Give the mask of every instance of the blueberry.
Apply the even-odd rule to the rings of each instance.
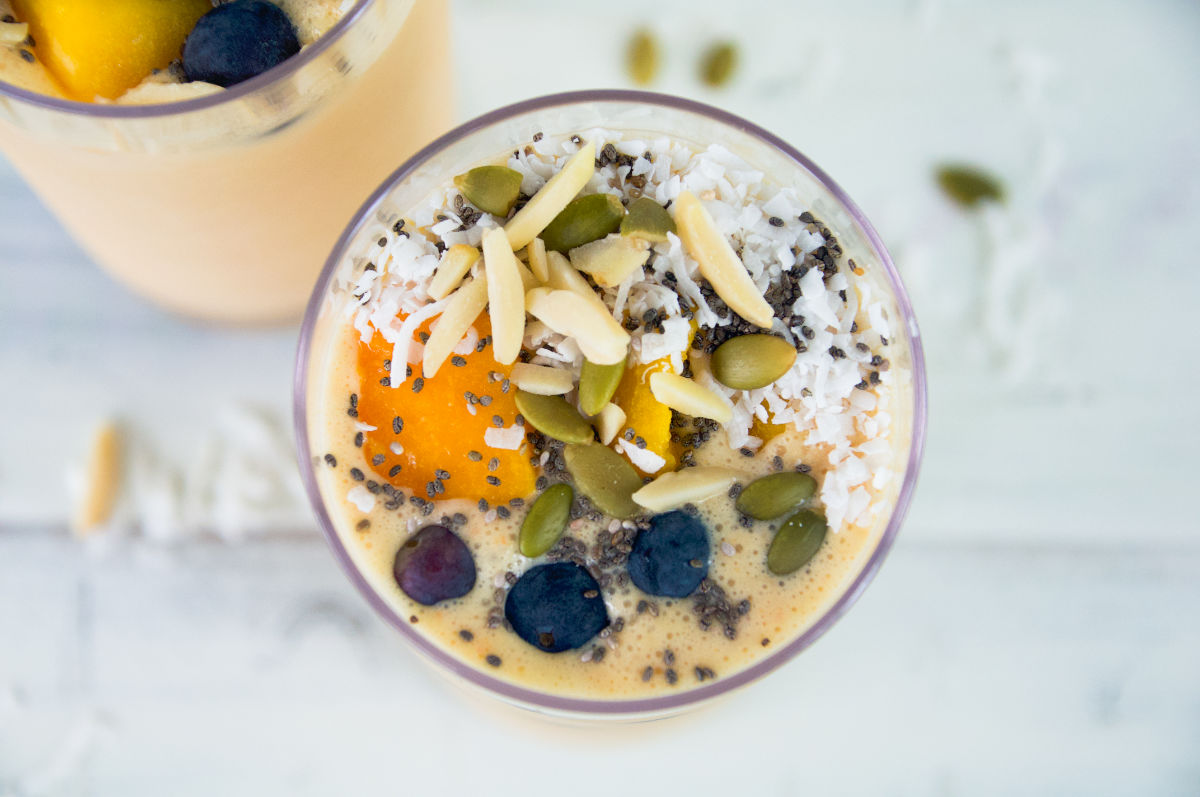
[[[633,583],[641,590],[652,595],[681,598],[690,595],[707,575],[710,552],[710,544],[706,528],[695,516],[677,510],[652,517],[650,528],[640,532],[635,540],[628,561],[628,572]]]
[[[395,579],[400,587],[410,598],[424,605],[432,605],[441,601],[462,597],[471,591],[476,582],[476,567],[471,553],[465,543],[445,526],[431,525],[421,529],[403,543],[396,555],[393,571]]]
[[[514,630],[523,640],[545,652],[554,653],[581,647],[610,623],[598,583],[583,567],[571,562],[558,562],[534,567],[523,574],[510,590],[505,605],[505,617]]]
[[[186,39],[183,50],[183,67],[188,80],[209,82],[223,87],[231,86],[263,73],[298,52],[300,47],[294,27],[285,13],[277,6],[264,0],[236,0],[213,8],[200,19]]]

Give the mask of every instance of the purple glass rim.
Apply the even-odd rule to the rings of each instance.
[[[500,108],[465,123],[430,143],[392,173],[362,206],[339,239],[317,281],[301,327],[294,371],[294,423],[301,476],[317,518],[338,562],[353,583],[380,615],[434,662],[470,682],[510,701],[554,712],[608,716],[645,715],[668,712],[715,698],[755,681],[794,658],[826,632],[857,601],[890,550],[910,505],[924,448],[927,417],[925,361],[915,315],[895,265],[877,232],[850,197],[818,166],[784,140],[735,115],[708,105],[669,95],[629,90],[585,90],[541,96]],[[597,700],[558,696],[516,686],[470,667],[416,632],[372,588],[355,567],[327,512],[316,482],[307,425],[307,374],[313,332],[327,289],[347,247],[391,190],[439,152],[466,136],[513,117],[567,105],[608,102],[638,103],[694,113],[731,126],[781,151],[808,172],[836,198],[860,226],[880,257],[908,332],[913,374],[913,408],[911,445],[903,483],[887,527],[868,560],[845,591],[803,634],[748,668],[713,683],[676,694],[632,700]]]
[[[143,105],[125,105],[90,103],[53,97],[24,89],[0,80],[0,98],[10,98],[45,109],[78,116],[111,119],[144,119],[196,112],[239,100],[293,75],[335,44],[377,0],[360,0],[337,23],[301,52],[261,74],[222,91],[195,98],[175,102]]]

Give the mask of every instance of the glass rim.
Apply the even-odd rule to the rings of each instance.
[[[0,99],[13,99],[42,109],[87,118],[127,120],[149,119],[201,111],[238,101],[294,75],[338,42],[376,0],[358,0],[355,6],[346,13],[326,32],[300,52],[259,75],[220,91],[189,99],[171,102],[140,105],[122,105],[115,103],[93,103],[55,97],[24,89],[0,79]]]
[[[925,362],[920,335],[910,301],[891,256],[868,219],[837,183],[802,153],[777,136],[740,117],[710,105],[670,95],[633,90],[599,89],[558,93],[524,100],[483,114],[459,126],[424,147],[388,176],[360,207],[336,243],[316,283],[303,320],[297,348],[293,385],[294,424],[301,477],[322,530],[343,570],[376,611],[409,641],[439,666],[509,702],[552,712],[613,717],[645,715],[670,711],[705,702],[752,683],[796,657],[823,635],[857,600],[873,578],[891,548],[910,505],[925,444],[927,417],[927,394]],[[887,526],[863,567],[854,575],[848,587],[802,634],[743,670],[705,686],[699,686],[683,692],[647,698],[607,700],[561,696],[517,686],[467,665],[417,632],[382,599],[355,566],[327,512],[317,484],[307,426],[307,378],[313,331],[332,277],[339,266],[349,244],[373,218],[374,212],[398,184],[443,150],[473,133],[522,114],[569,105],[608,102],[638,103],[697,114],[732,127],[778,150],[808,172],[839,202],[861,228],[879,257],[908,334],[913,376],[911,443],[902,485]]]

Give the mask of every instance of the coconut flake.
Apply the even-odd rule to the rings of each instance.
[[[525,438],[525,428],[515,424],[511,426],[501,428],[491,427],[487,428],[484,433],[484,442],[489,448],[504,450],[518,450]]]

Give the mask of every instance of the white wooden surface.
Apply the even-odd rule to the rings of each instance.
[[[266,536],[248,543],[124,539],[86,548],[67,537],[64,474],[94,419],[113,412],[134,419],[143,448],[157,450],[162,471],[188,479],[212,439],[231,434],[227,408],[247,404],[286,424],[294,330],[226,331],[174,319],[124,293],[88,263],[5,164],[0,163],[0,528],[0,794],[463,793],[468,789],[500,794],[643,792],[791,794],[1200,794],[1200,544],[1193,500],[1200,427],[1192,418],[1200,349],[1194,330],[1196,219],[1200,217],[1200,6],[1186,1],[1142,3],[767,2],[608,2],[601,7],[533,0],[460,0],[456,8],[461,116],[545,91],[622,84],[621,46],[633,25],[652,24],[667,47],[666,72],[656,89],[698,97],[747,116],[789,139],[835,176],[875,221],[909,281],[930,360],[930,438],[917,500],[896,550],[858,607],[808,654],[760,684],[688,719],[617,730],[562,730],[463,696],[429,672],[371,614],[332,563],[300,502],[283,502]],[[954,158],[982,164],[1006,180],[1012,202],[982,218],[961,215],[941,201],[929,178],[934,163]],[[699,49],[719,36],[738,40],[744,59],[736,84],[722,93],[700,89],[692,74]],[[537,39],[521,59],[501,51]]]

